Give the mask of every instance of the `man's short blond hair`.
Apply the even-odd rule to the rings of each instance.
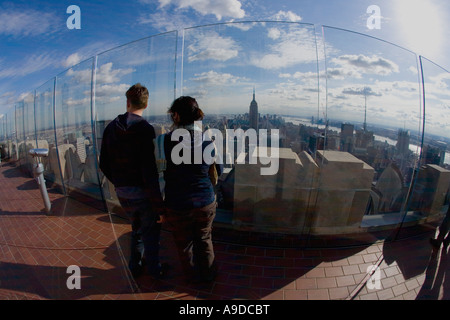
[[[132,106],[136,109],[142,109],[146,108],[148,103],[149,93],[146,87],[141,85],[142,84],[138,83],[130,87],[126,93],[127,100],[129,100]]]

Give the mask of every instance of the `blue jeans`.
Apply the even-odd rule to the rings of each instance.
[[[159,258],[160,238],[161,224],[156,222],[159,220],[159,214],[152,209],[151,202],[147,199],[128,199],[119,197],[119,201],[122,207],[130,219],[132,227],[132,231],[130,245],[130,255],[129,266],[130,270],[136,270],[144,257],[150,274],[154,274],[158,272],[160,267]]]

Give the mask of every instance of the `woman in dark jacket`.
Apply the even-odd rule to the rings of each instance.
[[[167,134],[164,139],[164,150],[167,163],[164,173],[165,189],[166,220],[172,230],[185,275],[189,281],[212,281],[216,273],[214,259],[214,253],[211,234],[212,226],[216,211],[215,192],[209,174],[211,164],[206,163],[202,153],[212,141],[203,141],[203,133],[198,121],[202,121],[204,114],[193,97],[184,96],[175,100],[168,112],[172,116],[174,130]],[[223,169],[222,165],[212,164],[216,169],[219,177]],[[201,159],[198,158],[201,151]]]

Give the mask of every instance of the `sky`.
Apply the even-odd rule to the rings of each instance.
[[[333,27],[324,29],[329,76],[326,101],[320,98],[318,116],[322,116],[326,112],[330,116],[344,112],[355,115],[355,119],[361,119],[361,105],[364,98],[372,110],[373,117],[383,122],[382,115],[392,111],[390,104],[397,106],[391,117],[402,118],[405,123],[420,116],[420,111],[408,112],[408,99],[418,101],[417,70],[413,56],[409,56],[403,49],[384,48],[382,43],[366,39],[360,42],[361,36],[342,32],[333,28],[341,28],[387,41],[422,55],[434,63],[425,62],[433,72],[427,75],[435,85],[430,91],[435,97],[436,116],[430,118],[438,133],[450,120],[437,116],[438,110],[450,106],[450,97],[439,96],[450,83],[435,63],[450,71],[450,29],[446,27],[450,17],[450,2],[442,0],[191,0],[70,1],[0,1],[0,115],[9,112],[14,104],[55,76],[69,72],[74,75],[86,74],[84,70],[69,69],[74,65],[103,52],[139,39],[176,30],[181,34],[184,28],[235,21],[236,28],[215,26],[201,29],[186,29],[184,47],[184,72],[182,80],[178,79],[178,93],[197,95],[204,105],[230,105],[229,94],[236,92],[232,84],[238,84],[249,93],[244,103],[249,104],[254,85],[262,112],[277,110],[289,112],[293,100],[298,101],[305,110],[316,109],[314,75],[317,71],[311,62],[316,53],[308,43],[322,25]],[[118,67],[118,63],[105,60],[99,67],[104,73],[103,82],[99,83],[98,94],[106,96],[117,89],[123,90],[133,79],[131,68],[138,69],[138,65]],[[80,9],[79,29],[69,29],[67,22],[74,12],[66,10],[74,4]],[[293,25],[277,26],[269,24],[237,24],[243,21],[281,21],[298,22],[312,25]],[[375,5],[380,11],[379,28],[370,27],[368,21],[373,13],[367,9]],[[251,36],[253,31],[256,35],[267,34],[266,41]],[[266,55],[252,53],[251,48],[267,51]],[[301,43],[293,46],[293,34]],[[159,63],[171,69],[171,61]],[[164,79],[165,86],[171,86],[170,79]],[[165,47],[154,40],[153,46]],[[323,111],[323,104],[328,104],[328,110]],[[214,88],[221,88],[221,93],[214,92]],[[276,84],[266,81],[276,78]],[[82,101],[86,96],[70,102]],[[118,76],[128,77],[126,82]],[[289,53],[303,52],[296,56]],[[169,55],[172,48],[166,48]],[[419,121],[412,121],[412,127]]]

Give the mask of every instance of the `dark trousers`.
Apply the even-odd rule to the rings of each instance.
[[[160,238],[161,224],[156,222],[159,220],[159,214],[153,211],[150,201],[147,199],[125,199],[119,197],[120,204],[130,219],[132,226],[132,232],[130,244],[130,255],[129,266],[130,270],[136,270],[145,254],[145,259],[148,269],[151,274],[155,273],[159,271],[159,258]]]
[[[446,237],[447,234],[450,230],[450,206],[447,211],[446,216],[442,222],[439,228],[439,234],[437,239],[442,242]]]
[[[216,212],[216,201],[205,207],[183,211],[167,209],[165,218],[172,231],[174,239],[185,276],[189,279],[192,278],[198,278],[201,280],[210,280],[214,275],[214,258],[215,258],[212,240],[212,225]]]

